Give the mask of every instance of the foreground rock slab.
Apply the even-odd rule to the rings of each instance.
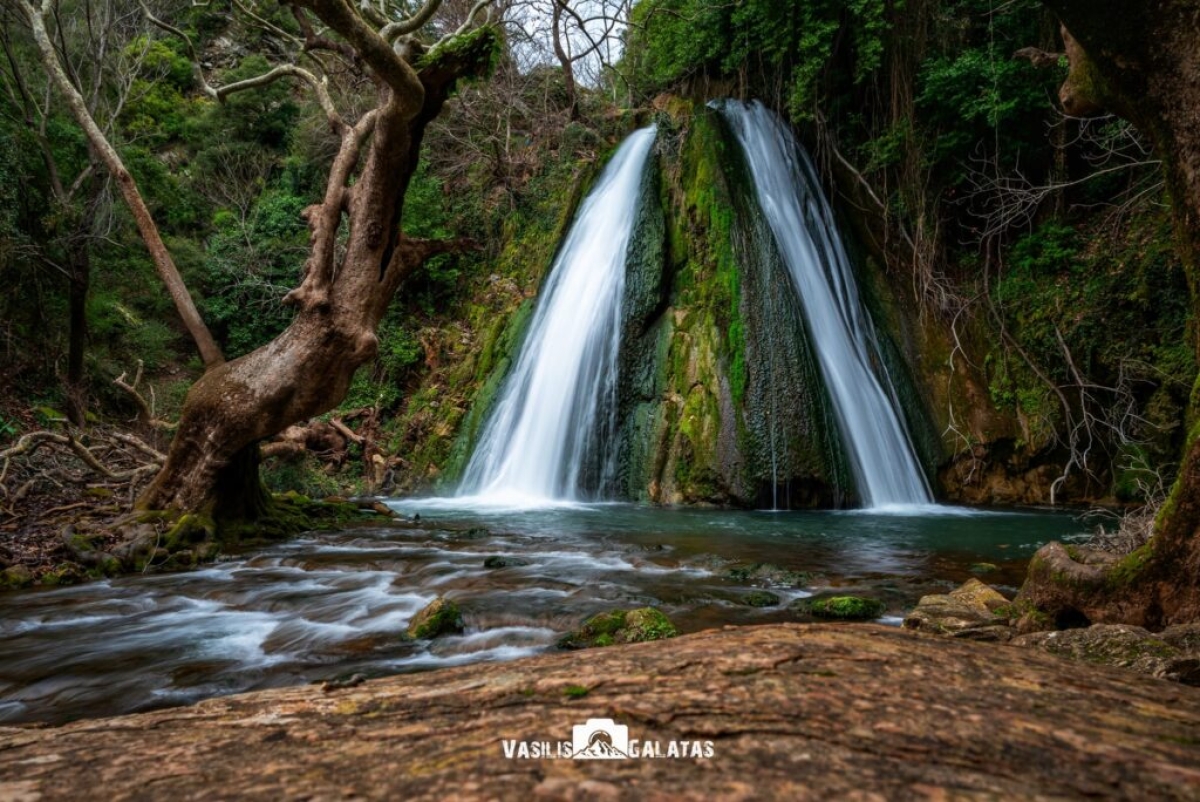
[[[874,625],[781,625],[713,630],[675,639],[382,679],[326,693],[318,686],[262,691],[174,709],[42,729],[0,729],[0,800],[103,799],[529,799],[698,800],[876,798],[1052,798],[1200,799],[1200,690],[1115,669],[1070,663],[1037,651],[924,636]],[[506,758],[502,739],[530,742],[571,741],[572,727],[593,718],[612,718],[640,741],[712,741],[712,758],[591,760]]]

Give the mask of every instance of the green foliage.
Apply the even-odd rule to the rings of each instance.
[[[205,255],[203,283],[203,314],[229,356],[238,356],[259,347],[280,333],[291,320],[292,312],[279,301],[296,283],[307,252],[307,230],[301,215],[307,201],[284,192],[268,190],[261,195],[244,218],[232,210],[218,210],[213,221],[216,231],[209,239]]]
[[[885,0],[807,0],[798,3],[781,0],[754,0],[732,4],[718,4],[692,0],[642,0],[634,8],[626,58],[644,93],[650,95],[698,75],[730,77],[752,69],[766,75],[788,76],[782,92],[795,119],[809,118],[821,94],[820,84],[839,45],[846,51],[850,83],[859,84],[880,66],[890,22]]]
[[[1110,420],[1110,410],[1132,403],[1138,417],[1121,422],[1125,429],[1106,455],[1113,477],[1112,493],[1125,502],[1142,497],[1142,487],[1156,483],[1147,467],[1173,463],[1183,435],[1182,416],[1197,367],[1187,334],[1192,316],[1185,274],[1173,249],[1169,216],[1159,207],[1135,215],[1122,229],[1110,230],[1100,220],[1083,230],[1051,220],[1016,242],[992,294],[1009,333],[1052,385],[1063,388],[1077,416],[1082,405],[1099,420]],[[988,358],[989,386],[995,403],[1025,413],[1037,439],[1048,436],[1049,428],[1062,423],[1061,402],[1046,382],[1018,355],[997,347]],[[1085,396],[1078,389],[1079,375],[1086,377],[1090,385]]]

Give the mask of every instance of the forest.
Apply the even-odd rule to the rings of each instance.
[[[916,787],[999,795],[1191,798],[1197,791],[1200,660],[1200,300],[1200,4],[1192,0],[362,0],[0,0],[0,655],[0,757],[20,791],[75,795],[86,777],[10,761],[51,750],[62,724],[62,749],[112,767],[112,798],[137,796],[138,776],[119,770],[121,750],[157,750],[149,731],[208,709],[194,748],[220,768],[166,775],[161,790],[267,798],[353,788],[369,798],[573,797],[569,760],[504,775],[500,748],[450,705],[407,701],[409,692],[440,698],[450,670],[475,679],[466,699],[511,729],[503,738],[559,741],[586,718],[715,747],[708,771],[669,772],[621,751],[613,799],[645,790],[719,798],[759,770],[759,796],[908,795]],[[284,709],[315,742],[357,743],[338,727],[412,726],[400,775],[382,776],[350,751],[335,750],[323,778],[251,780],[262,759],[308,767],[309,750],[238,754],[229,716],[273,716]],[[981,722],[1008,703],[999,758],[980,758],[973,724],[939,738],[940,757],[903,758],[944,707]],[[772,719],[793,751],[823,750],[813,766],[757,751],[749,721]],[[687,664],[661,699],[621,685],[620,673],[655,675],[672,659]],[[809,650],[835,706],[814,706],[806,673],[779,668]],[[897,686],[839,667],[844,650],[889,665]],[[142,722],[119,737],[68,723],[128,714]],[[497,765],[472,770],[446,761],[451,742]],[[861,700],[875,748],[846,738]],[[791,728],[803,716],[828,724],[826,735]],[[957,679],[928,688],[939,660]],[[1030,689],[1065,681],[1057,699]]]

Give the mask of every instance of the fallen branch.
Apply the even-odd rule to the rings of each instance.
[[[137,370],[132,383],[126,382],[126,373],[124,372],[114,380],[114,384],[126,392],[133,399],[138,410],[137,419],[139,423],[151,428],[161,430],[174,430],[178,424],[161,420],[156,417],[152,404],[148,402],[137,388],[143,377],[144,363],[140,358],[137,362]]]

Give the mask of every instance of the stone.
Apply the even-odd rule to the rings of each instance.
[[[922,597],[916,608],[905,617],[903,627],[975,640],[1007,640],[1014,634],[1008,626],[1008,612],[1011,604],[1003,595],[977,579],[971,579],[949,594],[933,594]]]
[[[779,587],[798,588],[808,585],[812,579],[812,575],[806,572],[788,569],[769,563],[751,563],[731,567],[724,573],[727,579],[743,584],[756,584]]]
[[[5,569],[0,575],[0,589],[17,589],[27,587],[35,581],[32,573],[29,568],[21,564],[17,564]]]
[[[489,556],[484,561],[484,568],[489,569],[496,569],[525,566],[529,565],[529,562],[516,558],[500,556]]]
[[[1024,634],[1012,640],[1013,645],[1036,648],[1068,659],[1123,668],[1142,674],[1192,685],[1200,685],[1200,642],[1191,639],[1200,627],[1194,624],[1173,628],[1170,643],[1164,633],[1155,634],[1141,627],[1122,624],[1098,624],[1085,628]]]
[[[678,630],[666,615],[654,608],[647,607],[633,610],[616,610],[600,613],[588,618],[580,628],[561,637],[558,642],[559,648],[576,649],[610,646],[616,644],[643,642],[674,637],[678,635]]]
[[[753,591],[741,597],[742,603],[748,606],[759,608],[777,606],[780,602],[780,597],[774,593],[767,591]]]
[[[454,602],[444,597],[438,597],[418,613],[409,624],[407,631],[408,636],[418,640],[431,639],[447,634],[456,634],[464,632],[464,624],[460,610]]]
[[[804,607],[809,614],[822,618],[863,621],[877,619],[882,615],[886,608],[885,604],[880,600],[854,596],[834,596],[807,602]]]

